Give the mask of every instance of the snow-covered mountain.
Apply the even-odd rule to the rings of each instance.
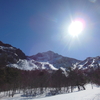
[[[31,60],[23,59],[24,60],[20,59],[17,63],[13,64],[8,64],[9,67],[13,67],[24,70],[44,70],[44,69],[49,71],[56,70],[58,69],[56,68],[51,64],[50,64],[47,62],[40,62],[33,60],[29,59]]]
[[[35,69],[41,70],[45,69],[46,70],[50,70],[48,71],[53,70],[57,70],[57,68],[56,68],[51,64],[47,62],[39,62],[32,59],[27,58],[26,56],[21,50],[14,47],[8,44],[6,44],[0,41],[0,67],[5,67],[6,66],[18,68],[24,70],[37,70]]]
[[[4,44],[4,43],[0,41],[0,64],[1,66],[12,63],[13,64],[14,63],[18,63],[16,62],[20,60],[18,59],[26,59],[26,56],[21,50],[14,47],[8,44]]]
[[[46,52],[40,53],[39,53],[35,55],[28,57],[29,58],[33,59],[40,62],[47,62],[51,64],[56,68],[59,69],[59,68],[63,68],[67,69],[69,67],[73,67],[75,69],[76,68],[84,70],[87,69],[92,70],[96,69],[100,67],[100,56],[94,57],[89,57],[82,61],[72,58],[66,57],[63,56],[58,54],[51,51]]]
[[[48,52],[39,53],[35,55],[28,57],[30,58],[40,62],[48,62],[54,66],[56,68],[57,68],[64,67],[62,68],[72,67],[78,63],[80,62],[80,61],[73,58],[65,57],[56,53],[55,53],[51,51],[46,51]]]
[[[85,60],[80,62],[80,63],[77,64],[77,67],[80,69],[84,69],[82,70],[87,69],[91,69],[92,70],[93,69],[100,68],[100,56],[96,56],[98,57],[89,57],[85,59]]]
[[[41,53],[39,53],[35,55],[31,56],[27,56],[19,49],[8,44],[6,44],[0,41],[0,67],[2,67],[6,66],[18,68],[24,70],[37,70],[35,69],[41,70],[45,69],[46,70],[57,70],[61,68],[67,69],[68,67],[72,67],[84,70],[85,69],[95,69],[100,67],[100,56],[94,57],[89,57],[83,61],[78,60],[73,58],[65,57],[56,53],[52,52],[54,51],[49,51]]]

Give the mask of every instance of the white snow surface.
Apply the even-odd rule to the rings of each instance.
[[[29,60],[23,59],[25,60],[20,59],[17,63],[18,64],[11,64],[7,65],[10,67],[14,67],[22,70],[37,70],[35,69],[44,70],[42,69],[49,70],[57,70],[57,68],[56,68],[51,64],[47,62],[39,62],[31,59]]]
[[[86,90],[80,91],[81,92],[77,91],[72,93],[65,94],[55,95],[56,96],[42,97],[43,98],[39,97],[21,97],[21,94],[17,94],[13,97],[6,97],[0,98],[0,100],[100,100],[100,87],[93,87],[93,88],[92,90],[91,85],[87,85],[86,88],[87,86]]]
[[[98,57],[88,57],[86,60],[82,61],[78,64],[77,65],[78,68],[83,70],[88,69],[97,69],[100,65],[100,56],[96,56]]]

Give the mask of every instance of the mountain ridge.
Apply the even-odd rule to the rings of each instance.
[[[6,66],[18,68],[24,70],[37,70],[35,69],[42,70],[56,70],[62,68],[68,69],[66,68],[71,67],[81,69],[83,70],[88,69],[92,69],[99,68],[100,66],[100,56],[94,57],[89,57],[82,61],[80,60],[76,60],[78,59],[63,56],[58,54],[59,53],[54,53],[53,51],[49,51],[41,53],[37,53],[36,55],[28,56],[25,55],[22,50],[19,49],[10,45],[11,44],[6,44],[0,41],[0,65],[2,66],[6,65]]]
[[[37,61],[46,62],[50,62],[48,63],[53,64],[54,67],[58,68],[62,67],[66,68],[67,67],[71,67],[75,64],[81,61],[73,58],[65,57],[61,55],[57,54],[59,53],[55,53],[52,51],[46,51],[48,52],[38,53],[35,55],[28,57]]]

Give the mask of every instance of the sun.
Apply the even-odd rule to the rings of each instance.
[[[83,30],[84,26],[83,22],[79,20],[76,20],[74,21],[69,25],[68,30],[69,34],[70,34],[74,37],[79,35]]]

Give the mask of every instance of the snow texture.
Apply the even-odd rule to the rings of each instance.
[[[57,68],[56,68],[51,64],[50,64],[47,62],[40,62],[33,60],[29,59],[31,60],[25,60],[27,59],[21,60],[21,59],[16,63],[18,64],[11,64],[7,65],[10,67],[14,67],[22,70],[37,70],[35,69],[41,70],[45,70],[43,69],[48,70],[57,70]]]
[[[79,92],[78,91],[71,93],[66,94],[62,94],[54,96],[45,97],[41,96],[43,97],[22,97],[21,94],[16,94],[13,98],[11,97],[6,97],[0,98],[0,100],[100,100],[100,88],[95,86],[95,88],[94,86],[92,90],[91,85],[87,85],[87,87],[86,85],[87,89]]]

